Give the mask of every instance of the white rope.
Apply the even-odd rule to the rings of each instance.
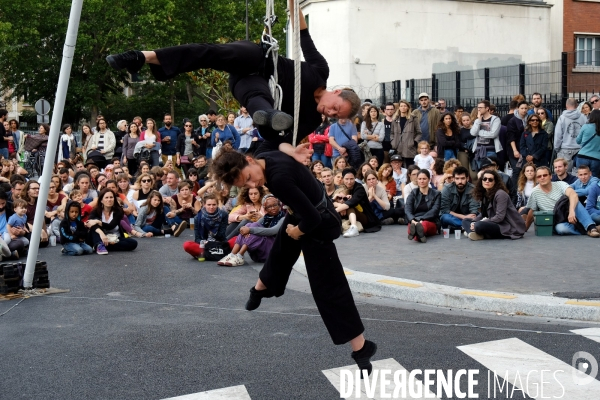
[[[265,55],[267,59],[270,55],[273,61],[274,71],[269,80],[269,88],[274,101],[274,109],[281,110],[282,99],[283,95],[281,86],[278,83],[278,78],[277,67],[279,44],[272,34],[272,28],[271,24],[272,18],[275,14],[274,0],[266,0],[266,15],[265,17],[266,25],[261,39],[262,43],[268,45],[268,49]],[[300,32],[299,11],[299,0],[294,0],[293,31],[293,37],[292,44],[293,48],[294,70],[294,112],[293,141],[292,145],[296,147],[299,117],[301,86]]]
[[[294,14],[293,37],[293,56],[295,67],[294,74],[295,78],[294,91],[294,121],[293,140],[292,145],[296,147],[298,129],[300,105],[301,83],[301,73],[300,42],[300,24],[299,15],[300,11],[299,6],[299,0],[294,0]]]

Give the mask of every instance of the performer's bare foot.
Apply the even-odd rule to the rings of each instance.
[[[146,56],[143,52],[135,50],[129,50],[129,51],[122,53],[110,55],[105,58],[111,67],[117,70],[127,69],[130,74],[134,74],[138,72],[143,66],[146,62]],[[154,57],[156,57],[155,52],[150,53],[154,53]]]

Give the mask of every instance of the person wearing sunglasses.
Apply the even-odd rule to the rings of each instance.
[[[190,168],[192,160],[194,156],[194,149],[198,147],[194,137],[193,128],[192,122],[188,120],[184,124],[184,130],[183,134],[178,135],[177,139],[176,150],[176,163],[178,167],[183,168],[186,177]]]
[[[548,112],[544,109],[539,109],[536,113],[540,119],[540,128],[544,130],[548,135],[548,143],[545,158],[546,156],[547,165],[549,165],[551,160],[553,147],[554,135],[554,125],[552,121],[548,118]]]
[[[470,240],[497,239],[518,239],[522,238],[525,232],[525,222],[513,204],[508,193],[508,190],[497,172],[492,170],[486,170],[477,182],[473,191],[473,198],[477,201],[481,201],[481,213],[474,219],[467,218],[463,219],[462,225]]]
[[[551,172],[548,166],[540,166],[536,172],[536,177],[538,184],[532,191],[526,207],[534,211],[549,211],[554,213],[554,230],[559,235],[577,235],[586,234],[591,237],[596,238],[600,237],[600,235],[594,222],[585,207],[580,203],[579,198],[574,189],[570,187],[568,183],[560,181],[556,182],[551,182]],[[563,195],[568,197],[568,202],[562,202],[556,207]]]
[[[546,152],[548,145],[548,135],[546,131],[541,128],[541,119],[537,114],[533,114],[528,117],[527,124],[520,140],[520,153],[526,163],[533,163],[537,166],[548,165],[548,161],[546,158]]]

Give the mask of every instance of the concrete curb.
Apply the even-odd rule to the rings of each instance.
[[[357,293],[412,302],[428,305],[511,314],[600,322],[600,301],[574,300],[549,296],[487,291],[461,288],[368,273],[350,270],[345,268],[345,273],[352,291]],[[304,260],[301,255],[293,269],[305,276],[307,275]]]

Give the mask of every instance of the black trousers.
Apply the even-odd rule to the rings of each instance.
[[[298,225],[298,220],[292,215],[287,215],[280,230],[277,235],[269,256],[259,275],[262,282],[278,297],[283,295],[293,266],[303,252],[308,277],[312,293],[318,309],[334,344],[343,344],[363,333],[364,328],[357,309],[334,244],[333,240],[340,236],[341,230],[339,219],[328,213],[322,213],[323,219],[320,225],[309,234],[305,234],[298,240],[292,239],[285,231],[288,224]]]
[[[468,234],[473,231],[470,229],[470,225],[473,221],[475,224],[475,233],[483,236],[487,239],[509,239],[510,237],[502,235],[499,225],[495,223],[486,221],[476,221],[472,219],[463,219],[462,226]]]
[[[189,72],[201,69],[212,69],[226,72],[230,74],[229,85],[231,91],[240,104],[245,106],[251,115],[256,111],[261,110],[270,111],[274,109],[274,101],[271,95],[266,77],[271,76],[273,69],[273,62],[265,58],[262,47],[250,41],[238,41],[224,44],[188,44],[160,49],[155,51],[160,65],[150,64],[150,68],[155,78],[160,81],[168,80],[180,73]],[[260,133],[267,140],[277,137],[280,133],[262,128]]]

